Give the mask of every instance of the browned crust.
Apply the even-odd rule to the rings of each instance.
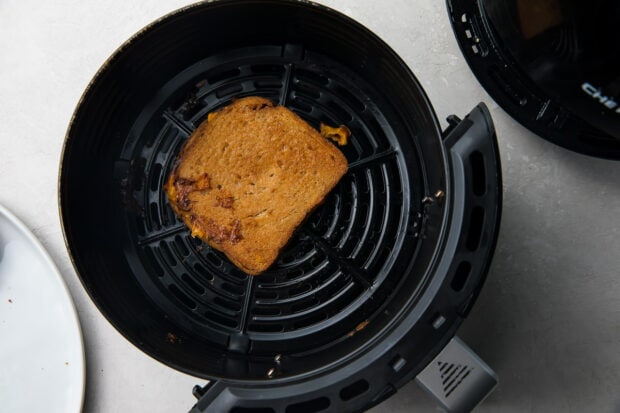
[[[180,151],[177,162],[166,183],[165,189],[172,208],[191,230],[193,236],[199,237],[214,248],[224,252],[233,263],[248,274],[255,275],[265,271],[277,258],[278,254],[307,215],[321,202],[346,172],[348,167],[346,159],[336,146],[326,140],[314,129],[290,110],[259,97],[246,97],[236,101],[212,115],[197,128]]]

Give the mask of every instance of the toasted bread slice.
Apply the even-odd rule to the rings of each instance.
[[[192,235],[200,238],[214,248],[223,252],[237,266],[249,275],[257,275],[271,266],[296,229],[306,217],[328,194],[348,170],[347,160],[337,147],[324,138],[313,128],[290,110],[261,97],[247,97],[238,100],[208,117],[190,137],[181,150],[176,164],[167,181],[165,189],[173,209],[191,230]]]

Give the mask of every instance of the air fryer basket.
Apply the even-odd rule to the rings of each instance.
[[[307,388],[297,394],[312,394],[312,381],[321,378],[323,387],[331,382],[325,375],[336,374],[345,387],[357,383],[354,371],[345,371],[355,361],[365,368],[377,360],[399,355],[387,351],[406,336],[408,368],[392,374],[410,378],[446,343],[471,306],[486,273],[495,242],[500,206],[499,167],[492,124],[484,107],[479,107],[465,122],[454,121],[445,146],[433,110],[420,86],[404,63],[381,40],[354,21],[327,8],[305,2],[232,0],[197,4],[168,15],[130,39],[103,66],[83,96],[68,132],[61,165],[60,198],[63,227],[74,264],[88,293],[108,320],[131,342],[151,356],[179,370],[211,380],[213,385],[255,388],[303,383]],[[349,162],[349,172],[299,230],[271,269],[257,277],[248,277],[217,252],[193,237],[169,207],[162,187],[182,143],[205,117],[238,97],[261,94],[291,109],[312,124],[346,124],[353,133],[349,144],[342,148]],[[346,404],[347,408],[367,406],[390,394],[382,381],[377,389],[369,377],[351,391],[368,394],[366,399]],[[478,133],[474,138],[458,139],[470,129]],[[337,407],[328,397],[327,406]]]

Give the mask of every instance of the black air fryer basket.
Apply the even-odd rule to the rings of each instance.
[[[226,412],[283,412],[362,411],[382,401],[422,371],[454,335],[481,288],[490,263],[497,236],[501,206],[501,174],[493,125],[485,105],[479,105],[463,121],[451,115],[449,129],[442,132],[427,97],[408,67],[384,42],[358,23],[330,9],[309,2],[264,0],[231,0],[195,4],[164,17],[130,39],[103,66],[82,97],[69,128],[61,165],[60,190],[61,216],[67,244],[82,283],[96,305],[118,331],[145,353],[176,369],[209,380],[208,385],[194,389],[199,400],[193,411]],[[341,148],[349,161],[349,171],[324,202],[298,230],[273,267],[261,276],[248,277],[219,253],[193,237],[170,208],[162,187],[183,142],[205,117],[238,97],[261,95],[288,107],[311,124],[347,125],[353,133],[349,144]]]

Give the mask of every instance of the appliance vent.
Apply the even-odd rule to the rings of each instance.
[[[454,337],[416,378],[417,383],[425,390],[448,412],[468,412],[475,408],[494,388],[498,382],[496,374],[468,347],[457,337]]]
[[[474,368],[466,365],[437,361],[443,386],[444,395],[447,399],[453,392],[470,374]]]

